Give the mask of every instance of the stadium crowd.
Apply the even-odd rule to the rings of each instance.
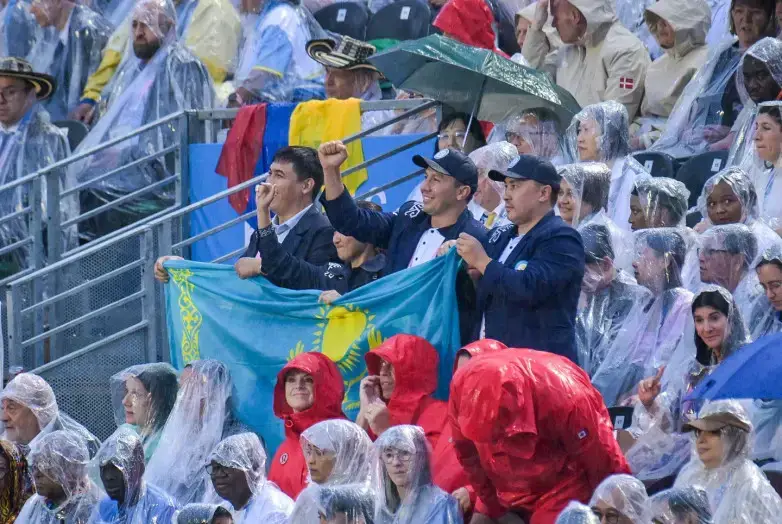
[[[0,392],[0,523],[155,523],[510,524],[761,524],[782,522],[782,403],[776,399],[692,400],[689,393],[752,342],[782,331],[782,43],[777,38],[782,8],[772,0],[538,0],[535,4],[480,0],[429,0],[430,24],[447,38],[490,51],[546,75],[583,107],[568,123],[548,108],[512,108],[494,123],[447,110],[439,122],[431,112],[380,133],[438,132],[434,155],[412,157],[426,175],[407,201],[393,214],[368,201],[354,201],[340,173],[350,151],[341,141],[277,149],[266,180],[254,189],[258,224],[234,270],[241,279],[263,277],[279,287],[322,291],[319,300],[330,304],[349,291],[456,250],[464,263],[456,282],[462,348],[456,355],[448,400],[436,399],[439,354],[430,342],[413,334],[396,334],[365,354],[358,417],[352,422],[343,414],[344,381],[336,364],[322,353],[306,352],[293,357],[278,374],[271,407],[286,437],[269,461],[264,436],[251,432],[235,414],[235,388],[228,367],[216,360],[196,360],[179,372],[163,362],[133,366],[111,377],[110,388],[117,429],[104,443],[59,408],[52,387],[38,375],[20,372]],[[326,32],[312,15],[332,4],[329,0],[94,0],[0,0],[0,187],[72,155],[68,135],[53,122],[77,119],[90,129],[73,153],[83,152],[180,110],[326,99],[403,99],[421,95],[396,89],[367,58],[396,42],[366,42]],[[84,213],[163,181],[171,169],[164,160],[142,162],[157,145],[175,140],[181,130],[170,125],[102,150],[58,174],[62,187],[79,189],[75,206]],[[153,189],[110,214],[79,225],[80,237],[94,239],[163,209],[173,195]],[[657,177],[634,154],[665,153],[683,167]],[[31,200],[22,190],[0,200],[2,216],[15,214]],[[0,248],[16,244],[26,233],[10,221],[0,223]],[[25,262],[17,252],[0,254],[0,279],[18,271]],[[361,117],[365,131],[395,114],[371,110]],[[178,257],[162,253],[154,266],[155,279],[169,282],[165,262]],[[683,177],[688,160],[716,159],[726,158]],[[379,14],[394,2],[369,0],[367,11]],[[136,167],[113,178],[105,173],[136,160]],[[608,407],[629,414],[626,426],[610,415]]]

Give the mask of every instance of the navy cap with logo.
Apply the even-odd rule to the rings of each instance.
[[[468,185],[471,189],[472,194],[476,192],[478,181],[478,172],[477,168],[471,159],[466,155],[460,151],[453,149],[443,149],[435,154],[431,160],[420,155],[415,155],[412,160],[417,166],[425,168],[430,168],[438,172],[454,178],[463,184]]]
[[[557,172],[556,168],[549,162],[532,155],[521,155],[512,160],[506,170],[492,170],[488,173],[490,179],[501,182],[507,178],[511,178],[521,180],[533,180],[541,184],[551,186],[557,192],[561,182],[561,177]]]

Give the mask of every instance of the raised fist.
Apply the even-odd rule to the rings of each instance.
[[[321,144],[318,149],[318,154],[320,162],[324,169],[332,168],[337,170],[348,157],[347,147],[340,141],[329,141]]]

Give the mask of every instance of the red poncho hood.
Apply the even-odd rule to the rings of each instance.
[[[495,352],[507,349],[507,346],[503,343],[499,341],[491,339],[481,339],[465,346],[458,351],[456,355],[453,372],[455,374],[457,370],[458,360],[462,354],[468,354],[473,358],[486,354]]]
[[[484,0],[449,0],[441,9],[432,24],[448,36],[468,45],[491,50],[508,59],[507,54],[495,47],[495,35],[492,26],[494,22],[494,16],[491,10]]]

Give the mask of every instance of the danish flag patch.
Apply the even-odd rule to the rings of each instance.
[[[632,90],[634,87],[634,81],[632,78],[626,77],[620,77],[619,82],[619,86],[621,89],[625,89]]]

